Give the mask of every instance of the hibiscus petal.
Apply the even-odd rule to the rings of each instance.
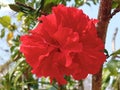
[[[102,66],[106,58],[103,51],[104,51],[104,45],[102,41],[97,35],[97,31],[95,25],[97,22],[97,20],[89,19],[89,17],[83,13],[83,11],[73,7],[66,7],[63,5],[57,5],[59,6],[53,8],[52,12],[53,13],[46,16],[43,16],[38,19],[43,22],[38,22],[34,29],[30,31],[29,35],[25,35],[20,38],[21,43],[20,50],[25,55],[27,63],[33,68],[32,71],[37,77],[42,77],[42,76],[46,77],[50,77],[51,82],[55,79],[60,85],[65,84],[67,83],[65,79],[64,78],[66,75],[69,76],[71,75],[73,78],[77,80],[84,79],[89,73],[94,74],[98,72]]]

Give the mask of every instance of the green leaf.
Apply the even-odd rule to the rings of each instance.
[[[47,13],[51,11],[52,7],[58,5],[59,4],[61,0],[44,0],[43,4],[44,2],[44,4],[42,8],[43,11]]]
[[[18,72],[14,80],[14,86],[16,87],[18,79],[21,77],[23,73],[22,72]]]
[[[10,9],[11,9],[16,12],[17,12],[21,11],[20,7],[18,5],[14,4],[9,4]]]
[[[113,75],[117,76],[118,74],[118,64],[117,66],[118,61],[116,60],[111,60],[107,63],[107,67],[111,73]]]
[[[20,64],[24,63],[24,60],[18,60],[18,61],[14,67],[15,68],[10,71],[12,72],[9,72],[9,79],[11,80],[14,75],[13,74],[17,71],[17,67],[21,65]]]
[[[116,8],[116,6],[117,8],[119,4],[115,2],[113,2],[112,5],[112,9]]]
[[[103,68],[102,79],[104,80],[102,82],[108,83],[110,79],[110,72],[108,68]]]
[[[15,0],[15,2],[19,2],[24,4],[26,0]]]
[[[78,7],[83,5],[84,4],[84,0],[75,0],[75,6]]]
[[[90,6],[92,5],[88,2],[85,3],[89,6]]]
[[[16,49],[16,46],[11,46],[10,51],[11,53],[15,51],[14,50]]]
[[[17,16],[17,20],[20,21],[22,18],[24,14],[23,12],[19,12]]]
[[[10,25],[9,24],[8,29],[13,32],[14,31],[18,28],[17,27],[15,24],[15,23]]]
[[[93,3],[96,5],[99,1],[100,0],[93,0]]]
[[[0,36],[0,38],[3,38],[5,34],[5,30],[4,27],[1,31]]]
[[[3,16],[1,17],[0,18],[0,25],[1,23],[3,27],[7,27],[11,24],[11,20],[10,16]]]
[[[120,54],[120,49],[116,50],[118,51],[113,52],[110,56],[118,56],[116,55]]]
[[[112,5],[112,9],[120,7],[120,0],[113,0]]]

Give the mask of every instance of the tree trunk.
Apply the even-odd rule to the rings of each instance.
[[[98,22],[97,26],[98,36],[101,38],[105,45],[106,34],[108,25],[110,20],[111,12],[112,4],[112,0],[100,0],[100,5],[98,15],[99,24]],[[93,75],[92,80],[92,90],[101,90],[102,78],[102,67],[101,69],[97,74]]]

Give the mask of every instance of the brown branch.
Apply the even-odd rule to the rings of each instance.
[[[111,14],[112,4],[112,0],[101,0],[98,14],[98,19],[99,21],[97,25],[98,35],[102,40],[105,44],[106,35],[107,29],[109,23],[110,17],[109,17]]]
[[[111,18],[119,12],[120,12],[120,6],[119,6],[115,9],[114,10],[111,14],[110,17]]]
[[[112,0],[100,0],[100,5],[98,14],[98,18],[99,22],[98,21],[97,28],[98,36],[101,38],[104,43],[105,43],[106,35],[107,30],[110,18],[109,16],[111,15],[112,4]],[[102,66],[101,69],[97,74],[93,75],[92,80],[92,90],[101,90],[102,78]]]

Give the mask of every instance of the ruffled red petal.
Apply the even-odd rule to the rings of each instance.
[[[104,51],[104,45],[102,41],[97,35],[97,31],[95,25],[98,21],[99,20],[91,19],[86,15],[84,14],[82,10],[77,9],[73,7],[66,7],[63,5],[58,5],[57,7],[53,7],[52,14],[46,16],[42,16],[38,19],[43,22],[37,24],[37,26],[32,30],[31,30],[29,35],[25,35],[20,38],[21,43],[20,50],[25,56],[27,62],[32,68],[32,73],[36,74],[37,77],[42,77],[42,76],[46,77],[50,77],[51,83],[54,79],[55,80],[60,84],[66,84],[67,82],[64,78],[66,75],[69,76],[71,75],[74,79],[78,80],[83,79],[89,74],[94,74],[98,72],[102,66],[106,58],[103,51]]]

